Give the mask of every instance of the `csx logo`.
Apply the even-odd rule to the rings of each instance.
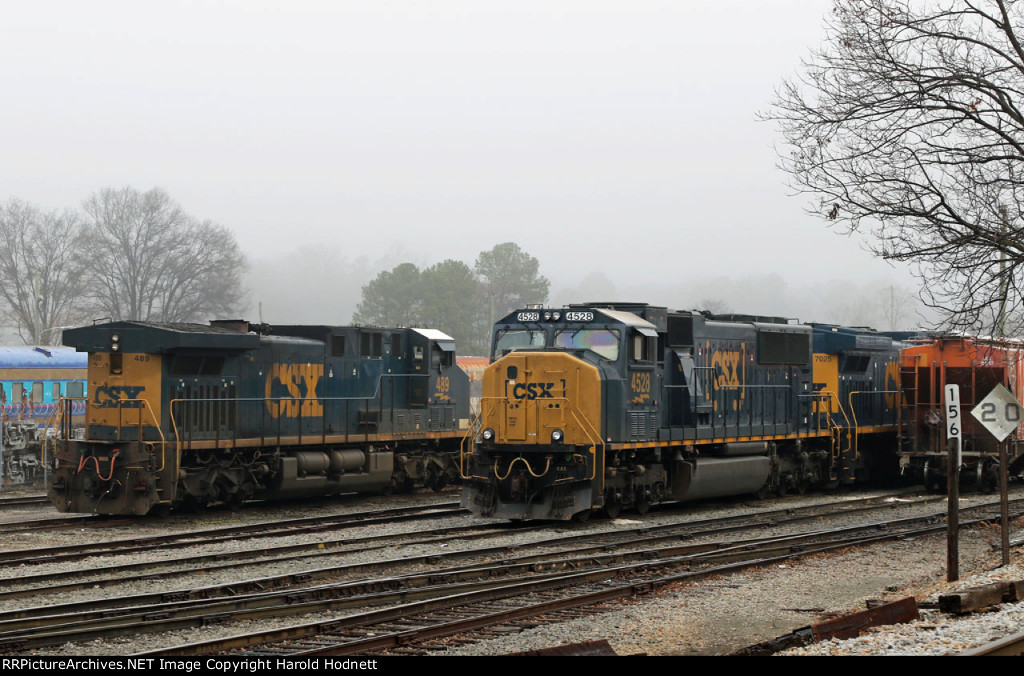
[[[274,363],[267,376],[265,391],[267,399],[266,405],[272,417],[322,416],[323,412],[323,404],[318,400],[316,391],[320,380],[323,376],[323,364],[280,364]]]
[[[717,350],[712,353],[711,364],[716,374],[715,379],[716,388],[720,390],[727,390],[738,397],[732,401],[733,410],[741,409],[745,396],[745,349],[741,351]],[[710,398],[711,394],[709,391],[706,396]]]
[[[532,400],[548,398],[554,398],[552,391],[555,385],[554,381],[544,383],[518,383],[512,387],[511,395],[513,399],[522,400]]]
[[[139,394],[145,390],[144,386],[100,386],[95,390],[93,405],[102,408],[139,408],[143,405],[141,400],[138,399]]]

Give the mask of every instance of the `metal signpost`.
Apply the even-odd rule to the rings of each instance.
[[[1021,406],[1012,393],[1000,383],[970,413],[999,441],[999,470],[1001,515],[1002,564],[1007,566],[1010,562],[1008,504],[1008,455],[1005,440],[1020,425],[1022,417]]]
[[[959,385],[945,385],[945,402],[948,458],[947,463],[947,581],[955,581],[959,579],[958,533],[959,527],[959,470],[962,459],[962,423],[960,415],[960,400]]]

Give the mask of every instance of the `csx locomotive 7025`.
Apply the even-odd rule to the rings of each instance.
[[[774,318],[743,316],[716,317],[641,304],[585,304],[556,309],[530,308],[514,311],[494,325],[492,359],[483,377],[478,443],[462,457],[463,505],[476,515],[521,519],[582,519],[597,509],[614,516],[624,508],[644,512],[654,503],[749,493],[797,491],[896,471],[899,416],[899,342],[874,331],[827,325],[801,325]]]
[[[437,489],[458,478],[457,452],[469,421],[468,378],[455,362],[454,341],[442,332],[428,329],[309,326],[267,326],[238,321],[212,322],[210,326],[122,321],[64,331],[64,343],[88,353],[88,389],[85,440],[60,437],[48,496],[60,511],[118,514],[164,513],[178,506],[240,505],[248,498],[281,498],[408,489],[421,484]]]

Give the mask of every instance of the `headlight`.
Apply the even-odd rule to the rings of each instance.
[[[557,429],[551,433],[551,439],[552,443],[559,444],[564,441],[564,435],[563,430]]]
[[[488,428],[483,431],[482,436],[483,440],[486,442],[492,441],[494,438],[494,429]]]

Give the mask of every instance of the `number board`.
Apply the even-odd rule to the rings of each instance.
[[[970,413],[1000,442],[1016,429],[1021,421],[1021,406],[1014,396],[1002,385],[997,385]]]

